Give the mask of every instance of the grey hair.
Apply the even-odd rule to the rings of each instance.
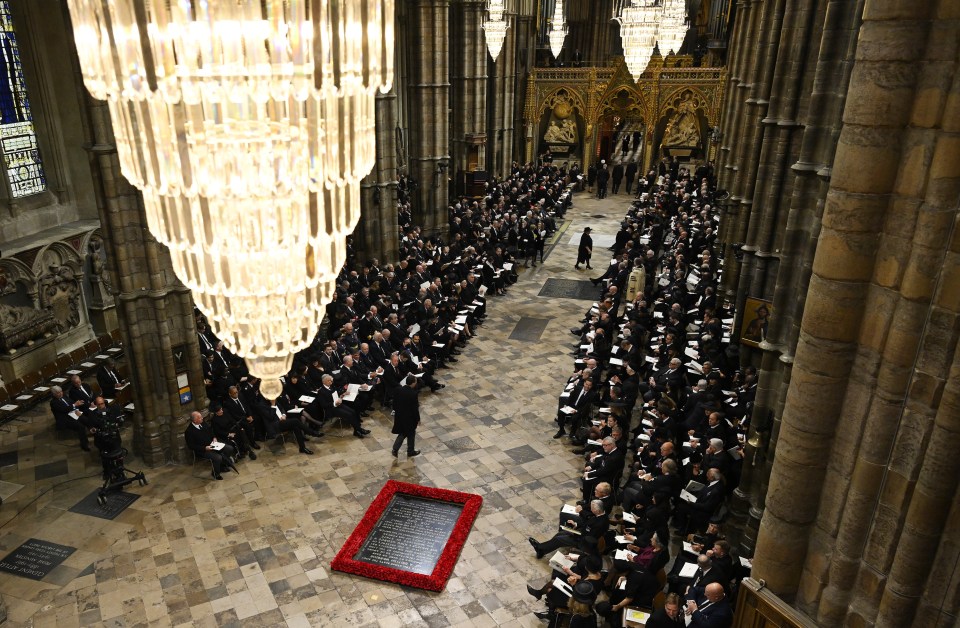
[[[63,391],[61,387],[56,385],[51,387],[52,394],[53,393],[62,393]]]
[[[606,511],[603,501],[599,499],[595,499],[590,502],[591,511],[595,512],[599,511],[599,515],[605,513]]]
[[[609,436],[608,436],[603,439],[603,444],[611,444],[615,445],[616,443],[615,439]]]

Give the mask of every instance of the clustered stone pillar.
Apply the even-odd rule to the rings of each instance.
[[[190,291],[181,284],[173,272],[168,250],[153,239],[146,226],[146,217],[139,192],[122,177],[106,103],[88,99],[88,105],[92,135],[92,170],[99,187],[98,200],[100,217],[110,270],[116,279],[118,315],[135,405],[132,449],[150,466],[185,460],[185,445],[182,434],[187,424],[190,411],[207,406]],[[193,400],[181,405],[177,379],[178,371],[185,372]],[[182,353],[183,369],[175,366],[175,352]]]
[[[476,168],[485,169],[484,147],[486,140],[487,59],[488,55],[482,27],[485,14],[485,0],[463,0],[451,6],[451,40],[458,43],[450,49],[451,56],[450,77],[452,96],[452,157],[451,172],[472,171],[468,162],[469,147],[480,145]]]
[[[376,127],[376,161],[372,172],[361,181],[361,217],[354,239],[360,253],[358,261],[362,263],[376,257],[383,263],[397,259],[399,242],[397,200],[397,145],[396,136],[398,100],[394,89],[385,94],[377,92],[375,105]]]
[[[509,23],[503,48],[495,64],[486,54],[485,59],[491,68],[492,82],[491,94],[492,104],[490,111],[492,115],[489,124],[488,147],[493,173],[502,178],[509,175],[513,156],[515,120],[518,109],[522,109],[522,102],[517,102],[517,64],[524,61],[518,58],[518,40],[527,33],[521,31],[521,24],[528,24],[527,20],[521,21],[515,12],[509,10],[505,16]]]
[[[798,324],[804,301],[795,297],[805,292],[809,277],[829,171],[835,144],[831,136],[839,128],[861,9],[857,2],[818,0],[752,0],[739,4],[731,51],[731,73],[723,125],[724,133],[719,172],[720,184],[732,192],[721,236],[726,248],[725,293],[735,297],[740,318],[751,315],[743,310],[746,296],[773,300],[773,314],[765,341],[756,348],[741,346],[741,363],[759,366],[759,381],[745,454],[747,462],[732,508],[742,526],[741,551],[752,554],[764,505],[766,490],[798,337]],[[741,245],[742,265],[737,262],[733,243]]]
[[[409,170],[418,183],[414,206],[414,222],[422,226],[427,235],[446,230],[446,210],[448,202],[448,179],[451,174],[449,148],[450,116],[449,101],[449,30],[450,0],[414,0],[407,13],[409,21],[404,27],[409,58],[408,75],[412,83],[410,91]]]
[[[819,236],[757,544],[753,575],[825,626],[952,626],[960,605],[956,575],[960,539],[958,485],[960,481],[960,288],[960,235],[957,230],[960,189],[960,77],[956,45],[960,38],[960,6],[947,0],[866,0]]]

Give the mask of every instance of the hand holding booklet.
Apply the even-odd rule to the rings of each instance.
[[[212,442],[209,446],[210,450],[218,451],[224,448],[225,444],[221,442]]]

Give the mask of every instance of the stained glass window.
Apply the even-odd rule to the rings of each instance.
[[[38,148],[26,86],[24,81],[21,63],[8,0],[0,0],[0,150],[6,170],[12,197],[19,198],[39,193],[46,189],[44,172]]]

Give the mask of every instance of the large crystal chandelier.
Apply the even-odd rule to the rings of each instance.
[[[662,11],[662,7],[655,4],[655,0],[628,0],[628,4],[624,5],[621,15],[615,18],[619,23],[626,64],[635,80],[639,80],[650,60],[656,40]]]
[[[564,41],[568,32],[567,26],[564,20],[563,0],[555,0],[555,5],[553,18],[550,31],[548,35],[551,50],[554,58],[558,58],[562,50]]]
[[[488,9],[488,20],[483,23],[485,39],[489,52],[494,62],[496,61],[500,53],[506,37],[506,33],[508,25],[504,15],[505,13],[505,0],[489,0]]]
[[[620,24],[622,41],[626,64],[635,80],[639,80],[648,65],[653,53],[654,45],[658,44],[662,56],[672,53],[676,54],[682,45],[687,31],[686,10],[686,0],[626,0],[620,15],[613,18]]]
[[[270,399],[281,393],[278,377],[289,370],[293,354],[309,344],[335,288],[335,279],[346,258],[345,239],[359,221],[359,180],[372,169],[375,156],[374,99],[377,89],[388,91],[393,81],[394,0],[68,0],[86,89],[96,98],[108,100],[123,175],[142,192],[150,231],[169,248],[175,273],[193,292],[198,305],[229,348],[247,359],[252,373],[263,379],[262,393]]]
[[[663,0],[663,10],[658,32],[658,47],[663,56],[670,54],[678,54],[686,36],[688,28],[686,10],[686,0]]]

